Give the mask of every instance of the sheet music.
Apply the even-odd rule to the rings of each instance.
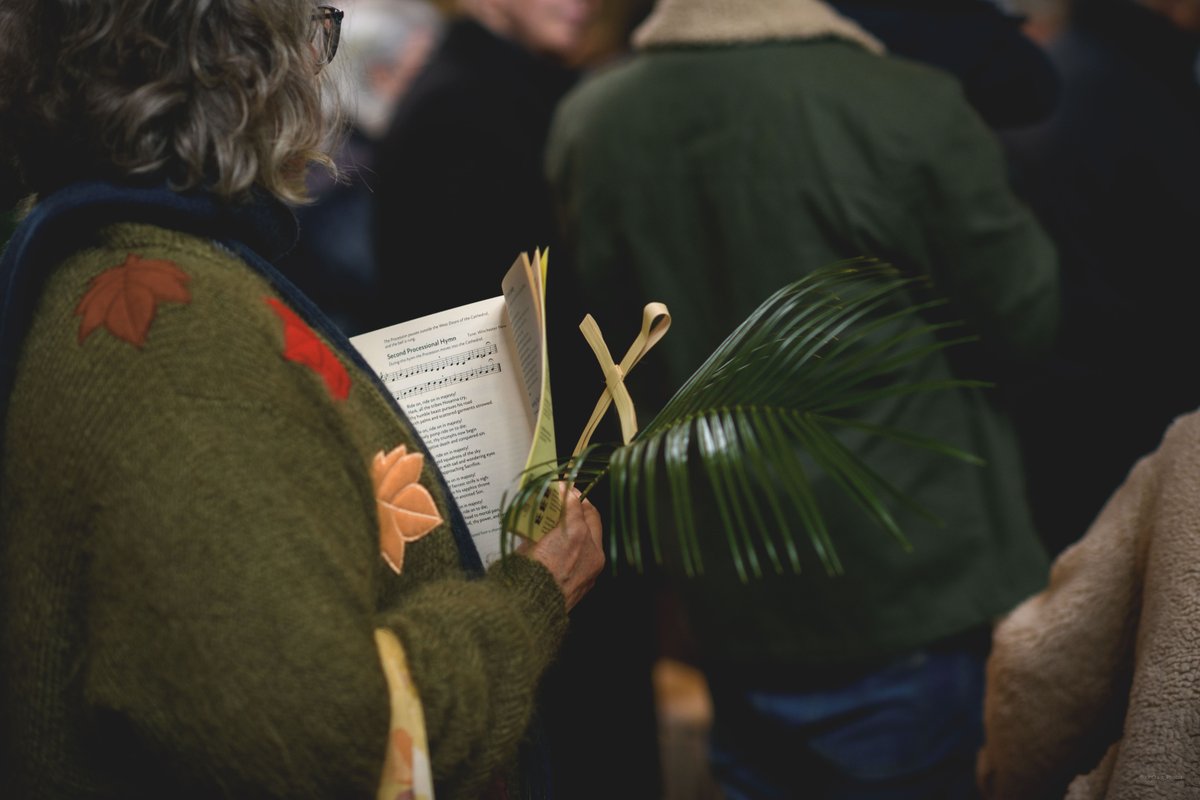
[[[498,558],[500,550],[500,511],[503,494],[514,490],[527,459],[536,421],[522,385],[521,370],[516,358],[503,296],[477,302],[354,337],[351,341],[386,384],[425,443],[459,505],[485,565]]]
[[[444,357],[411,365],[399,370],[379,375],[385,382],[402,379],[425,373],[436,372],[445,368],[467,364],[473,361],[495,355],[498,349],[496,343],[490,342],[480,347]]]

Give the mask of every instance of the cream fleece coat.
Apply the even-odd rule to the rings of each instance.
[[[1140,800],[1200,797],[1200,411],[1175,420],[1157,451],[1139,462],[1082,539],[1058,557],[1047,589],[1018,607],[995,631],[985,710],[986,742],[977,763],[981,788],[991,798],[1067,797],[1071,800],[1098,798]]]

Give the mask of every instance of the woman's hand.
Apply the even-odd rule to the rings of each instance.
[[[572,487],[563,498],[563,512],[558,525],[537,542],[524,542],[516,552],[539,561],[549,569],[564,594],[568,611],[576,605],[594,584],[605,563],[602,541],[602,525],[598,511],[590,501],[582,498],[580,491]]]

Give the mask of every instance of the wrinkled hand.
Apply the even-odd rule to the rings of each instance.
[[[582,498],[580,491],[572,487],[563,498],[563,512],[558,525],[537,542],[524,542],[516,552],[539,561],[549,569],[564,594],[568,611],[575,606],[592,587],[605,563],[602,541],[602,525],[599,513],[591,502]]]

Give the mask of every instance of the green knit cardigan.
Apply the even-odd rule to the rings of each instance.
[[[400,444],[419,450],[417,439],[367,377],[318,338],[296,354],[268,283],[231,254],[204,240],[142,224],[105,228],[100,246],[76,253],[55,269],[42,296],[22,353],[5,428],[0,563],[0,731],[0,775],[22,797],[243,796],[372,797],[378,784],[389,726],[389,696],[372,635],[377,627],[391,628],[403,644],[423,706],[439,799],[477,796],[512,767],[533,710],[536,683],[560,643],[567,620],[562,596],[546,568],[526,557],[509,556],[478,579],[465,574],[447,523],[408,547],[401,575],[382,561],[369,459]],[[103,289],[96,276],[130,264],[130,258],[169,262],[183,277],[147,280],[126,269],[119,289]],[[443,520],[451,517],[428,458],[421,482],[433,493]]]

